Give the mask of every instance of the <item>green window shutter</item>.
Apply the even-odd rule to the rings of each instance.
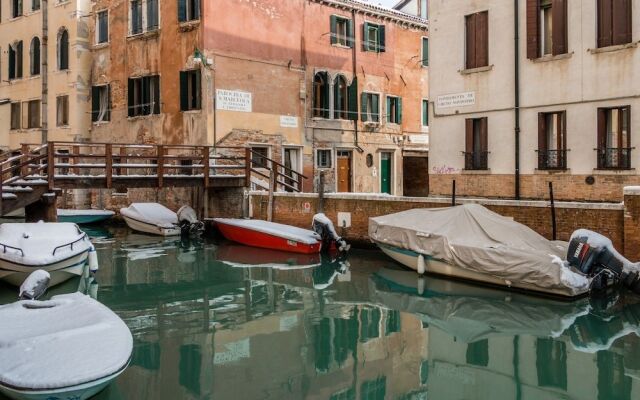
[[[92,109],[91,113],[92,117],[92,122],[96,122],[99,112],[99,87],[93,86],[91,90],[91,97]]]
[[[180,22],[182,22],[186,21],[186,0],[178,0],[178,18]]]
[[[347,43],[348,47],[353,48],[355,40],[354,31],[353,20],[349,19],[347,22],[347,36],[348,34]]]
[[[357,77],[354,77],[352,83],[348,89],[348,107],[349,115],[348,119],[355,121],[357,121],[358,117],[358,113],[357,100],[358,99],[357,92]]]
[[[17,56],[17,77],[22,79],[23,75],[23,42],[19,40],[17,47],[16,58]]]
[[[330,18],[330,42],[332,45],[337,43],[337,18],[335,15],[331,15]]]
[[[429,56],[428,51],[429,47],[428,42],[428,38],[423,38],[422,47],[422,65],[424,66],[428,66],[429,64]]]
[[[369,50],[369,46],[367,36],[369,26],[370,25],[366,22],[363,23],[362,38],[362,49],[363,51],[367,51]]]
[[[387,118],[386,119],[388,123],[391,123],[391,114],[392,116],[391,109],[391,99],[388,95],[386,98],[386,114]]]
[[[397,102],[397,123],[400,124],[402,123],[402,98],[400,97],[398,97]]]
[[[128,98],[128,116],[131,117],[136,116],[135,111],[137,108],[134,104],[134,82],[136,82],[132,79],[128,79],[128,94],[127,92]]]
[[[386,47],[385,32],[385,26],[381,24],[378,28],[378,52],[385,52]]]
[[[189,110],[188,87],[188,71],[179,71],[180,87],[180,107],[181,111],[185,111]]]
[[[423,100],[422,103],[422,125],[424,126],[428,126],[428,102],[427,100]]]
[[[329,118],[330,116],[330,106],[329,102],[330,96],[330,90],[329,77],[328,73],[325,72],[323,76],[324,80],[326,83],[323,87],[324,95],[322,101],[322,114],[323,118]]]
[[[363,92],[361,95],[361,117],[363,122],[365,122],[368,120],[367,117],[367,106],[368,94]]]
[[[375,94],[373,95],[372,96],[372,108],[373,120],[376,122],[380,122],[380,118],[379,99],[379,95]]]
[[[340,118],[339,106],[341,102],[341,94],[339,90],[338,83],[338,79],[336,79],[333,86],[334,92],[333,90],[334,106],[334,116],[335,120]]]

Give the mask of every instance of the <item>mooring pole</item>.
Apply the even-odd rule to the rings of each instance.
[[[319,178],[318,193],[319,191],[318,198],[318,208],[317,212],[319,213],[324,212],[324,171],[320,171]]]
[[[452,182],[452,207],[455,207],[456,205],[456,182],[455,178]]]
[[[553,240],[557,240],[557,235],[556,216],[554,198],[553,189],[553,185],[551,181],[549,183],[550,203],[551,207],[552,229],[552,238]]]
[[[270,171],[270,176],[268,204],[267,215],[267,220],[271,222],[273,219],[274,194],[276,190],[276,174],[274,169],[272,168]]]

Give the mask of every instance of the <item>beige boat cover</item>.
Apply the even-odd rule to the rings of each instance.
[[[539,287],[541,291],[553,291],[565,293],[570,296],[575,296],[589,291],[590,280],[583,275],[569,268],[564,261],[568,245],[566,242],[549,241],[529,228],[508,218],[499,215],[478,204],[468,204],[454,207],[427,209],[416,209],[369,219],[369,236],[374,242],[412,251],[456,266],[496,277],[514,284],[518,282],[525,283]]]

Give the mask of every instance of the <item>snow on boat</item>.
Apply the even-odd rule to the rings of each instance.
[[[53,296],[49,301],[23,300],[0,307],[0,378],[0,393],[12,399],[26,400],[63,399],[87,399],[99,392],[123,372],[128,365],[131,357],[133,340],[130,331],[122,320],[104,305],[81,293]]]
[[[321,248],[321,237],[313,231],[287,225],[260,220],[215,218],[213,220],[225,238],[245,245],[276,250],[307,254],[319,253]]]
[[[120,212],[128,226],[133,230],[146,233],[163,236],[176,236],[181,234],[181,229],[178,223],[178,217],[176,213],[162,205],[157,203],[132,203],[129,207],[120,209]]]
[[[478,204],[468,204],[455,207],[432,209],[416,209],[369,219],[369,237],[389,256],[400,263],[421,273],[427,272],[500,286],[571,298],[588,293],[591,285],[591,279],[566,265],[563,261],[567,253],[568,243],[549,241],[529,228],[510,219],[499,215]]]
[[[77,275],[83,275],[88,262],[92,270],[97,269],[97,257],[93,246],[85,232],[81,231],[76,224],[68,223],[5,223],[0,225],[0,278],[13,285],[20,286],[30,273],[38,269],[43,269],[51,274],[51,285],[55,285]]]
[[[96,210],[90,209],[86,210],[58,209],[57,212],[58,222],[69,222],[79,224],[92,224],[105,221],[111,218],[115,213],[109,210]]]

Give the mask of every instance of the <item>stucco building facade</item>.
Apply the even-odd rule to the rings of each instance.
[[[519,1],[518,18],[514,19],[514,2],[502,0],[456,2],[434,0],[429,3],[432,60],[430,64],[430,94],[432,99],[430,177],[431,195],[449,195],[455,179],[458,196],[548,198],[548,181],[553,181],[556,200],[621,201],[623,186],[638,184],[640,180],[636,170],[640,155],[634,148],[634,127],[639,124],[640,85],[635,75],[640,65],[640,53],[638,49],[640,9],[635,2],[622,0],[582,1]],[[515,20],[518,25],[518,41],[514,42]]]

